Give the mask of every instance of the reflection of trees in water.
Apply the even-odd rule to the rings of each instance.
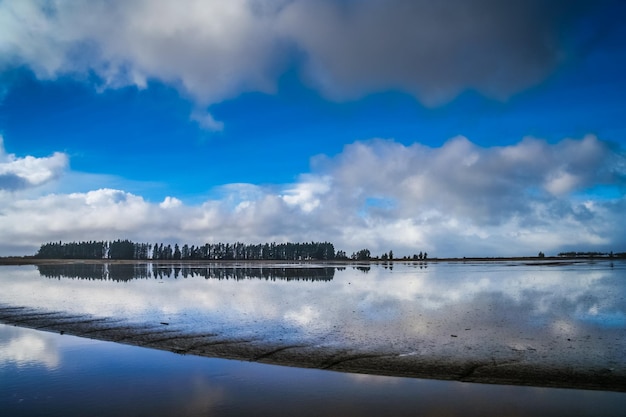
[[[73,264],[70,263],[61,265],[37,265],[40,275],[50,278],[64,278],[94,280],[103,280],[126,281],[134,279],[144,279],[151,278],[152,274],[150,273],[148,264],[119,265],[113,264],[91,264],[87,263],[81,264]]]
[[[247,266],[228,267],[218,266],[205,266],[178,264],[167,265],[155,264],[85,264],[42,265],[37,265],[40,275],[50,278],[64,278],[94,280],[128,281],[134,279],[150,279],[202,277],[206,279],[231,280],[260,279],[275,281],[275,280],[300,281],[331,281],[334,277],[335,267],[269,267]]]

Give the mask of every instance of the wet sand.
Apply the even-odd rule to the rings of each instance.
[[[119,319],[69,315],[61,312],[41,311],[29,308],[0,305],[0,322],[35,329],[174,352],[180,354],[222,358],[289,366],[324,369],[345,372],[461,381],[466,382],[588,389],[626,392],[626,364],[622,363],[608,365],[583,349],[578,349],[577,353],[553,351],[548,356],[537,353],[545,350],[546,346],[531,346],[493,351],[484,351],[468,348],[469,344],[463,343],[463,335],[451,334],[449,341],[439,346],[424,347],[413,353],[401,353],[395,350],[392,341],[387,348],[362,346],[358,344],[349,349],[343,346],[299,344],[292,341],[235,338],[218,332],[195,333],[181,330],[172,323],[163,322],[156,325],[131,325]]]

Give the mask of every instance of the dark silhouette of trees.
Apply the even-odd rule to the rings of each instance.
[[[182,255],[179,247],[178,244],[175,244],[174,248],[173,257],[174,260],[180,260]]]
[[[135,257],[136,253],[135,248],[135,244],[128,240],[117,240],[109,243],[109,254],[108,258],[114,260],[137,259]]]
[[[68,243],[58,242],[42,244],[35,257],[39,258],[54,259],[100,259],[123,260],[269,260],[288,260],[292,261],[311,260],[336,260],[334,245],[328,242],[293,243],[269,243],[253,245],[248,245],[240,242],[207,244],[199,246],[185,244],[181,247],[176,243],[173,248],[170,244],[156,243],[154,245],[146,243],[135,243],[129,240],[117,240],[110,242],[72,242]],[[340,259],[346,259],[345,252],[339,251]]]
[[[203,245],[174,244],[154,243],[136,243],[126,239],[122,240],[118,239],[114,241],[54,242],[42,244],[34,257],[45,259],[99,259],[122,260],[163,260],[167,261],[198,260],[214,261],[223,260],[251,261],[256,260],[294,261],[321,260],[343,260],[366,261],[373,260],[370,250],[365,248],[353,253],[349,258],[344,250],[335,250],[334,244],[327,242],[282,243],[245,244],[241,242],[229,243],[207,243]],[[611,256],[595,252],[571,252],[558,254],[560,256]],[[373,258],[389,262],[394,260],[394,252],[390,250],[379,257]],[[429,258],[427,252],[420,252],[412,256],[413,260],[425,261]],[[624,253],[615,253],[613,257],[624,257]]]
[[[572,251],[570,252],[562,252],[558,253],[559,257],[582,258],[608,257],[614,256],[619,257],[624,254],[616,254],[600,252],[592,252],[594,251],[586,252],[576,252]]]
[[[370,249],[361,249],[351,255],[351,259],[360,261],[365,260],[370,260],[371,258],[371,254],[369,250]]]
[[[108,250],[108,243],[103,241],[91,241],[87,242],[74,242],[63,244],[62,242],[48,243],[41,246],[36,257],[54,259],[100,259],[104,258]]]
[[[419,254],[414,254],[412,258],[414,261],[418,261],[427,260],[428,256],[429,255],[425,252],[421,252],[420,250]]]

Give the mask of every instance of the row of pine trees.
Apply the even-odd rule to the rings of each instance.
[[[184,244],[183,246],[158,243],[153,244],[145,243],[136,243],[129,240],[116,240],[114,241],[64,242],[54,242],[43,244],[35,255],[36,258],[51,259],[100,259],[123,260],[268,260],[287,260],[291,261],[308,260],[323,260],[346,259],[345,252],[341,251],[335,252],[334,244],[327,242],[244,244],[239,242],[233,244],[225,243],[206,244],[197,246]]]

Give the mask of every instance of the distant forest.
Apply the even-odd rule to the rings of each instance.
[[[240,243],[229,244],[219,243],[202,245],[198,246],[185,244],[181,246],[159,243],[152,244],[146,243],[135,243],[129,240],[118,240],[114,241],[64,242],[46,243],[41,246],[35,257],[46,259],[99,259],[122,260],[288,260],[292,261],[307,260],[325,260],[348,259],[344,251],[335,252],[334,244],[327,242],[293,243],[269,243],[252,245]]]
[[[161,243],[136,243],[129,240],[116,240],[114,241],[52,242],[43,244],[33,257],[44,259],[97,259],[120,260],[276,260],[292,261],[313,260],[345,260],[366,261],[370,260],[391,261],[396,259],[392,251],[384,253],[379,257],[372,255],[368,248],[355,251],[349,258],[345,251],[339,250],[335,251],[334,244],[327,242],[246,244],[238,242],[233,244],[225,243],[206,244],[197,246],[185,244],[181,246]],[[421,252],[410,257],[403,257],[404,260],[427,260],[429,255],[425,252]]]
[[[626,252],[617,253],[609,252],[608,253],[604,252],[576,252],[573,251],[569,252],[561,252],[556,255],[560,257],[577,258],[626,258]]]

